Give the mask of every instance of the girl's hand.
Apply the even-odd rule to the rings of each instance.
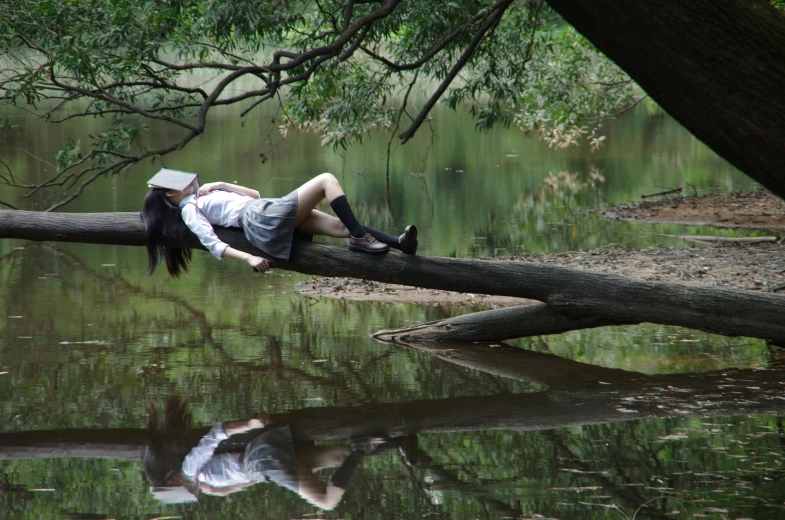
[[[247,262],[252,268],[260,273],[264,273],[268,271],[271,267],[270,261],[264,258],[256,256],[249,256]]]
[[[223,189],[223,182],[214,182],[210,183],[206,183],[200,187],[197,193],[198,196],[206,195],[208,193],[217,189]]]
[[[257,413],[253,418],[248,420],[248,425],[250,429],[256,429],[265,427],[269,422],[269,415],[265,413]]]

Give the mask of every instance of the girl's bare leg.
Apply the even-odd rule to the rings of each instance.
[[[313,473],[314,472],[323,469],[340,466],[351,451],[349,446],[337,445],[329,446],[310,446],[297,451],[297,456],[298,464],[302,464],[304,468]]]
[[[299,228],[304,223],[306,227],[301,230],[316,234],[325,234],[331,236],[349,238],[349,249],[375,254],[385,253],[390,249],[388,245],[378,241],[360,224],[353,212],[337,179],[331,173],[324,173],[312,179],[298,188],[298,206],[295,221],[295,227]],[[338,227],[336,223],[315,212],[316,205],[326,198],[328,202],[345,229],[346,233]]]
[[[306,449],[297,454],[298,494],[310,503],[325,510],[331,510],[335,508],[343,496],[345,489],[336,486],[331,482],[324,482],[313,473],[317,470],[328,467],[339,466],[351,452],[348,446],[325,446]]]
[[[338,218],[318,210],[313,209],[296,228],[300,230],[315,235],[324,235],[337,238],[348,238],[352,235],[342,222]]]
[[[341,196],[345,195],[343,190],[338,180],[331,173],[324,173],[315,177],[304,184],[297,189],[298,197],[298,206],[295,223],[296,228],[306,219],[316,207],[319,202],[325,199],[330,202]]]

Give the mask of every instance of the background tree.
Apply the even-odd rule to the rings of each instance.
[[[243,118],[264,102],[279,103],[281,131],[306,130],[320,134],[324,144],[344,147],[363,138],[372,129],[382,128],[404,143],[416,133],[440,98],[451,107],[469,106],[481,130],[495,124],[516,125],[526,133],[540,135],[556,146],[566,146],[588,135],[596,146],[602,139],[595,133],[601,119],[635,103],[634,84],[539,0],[486,2],[362,1],[281,2],[256,0],[217,2],[202,0],[153,0],[138,2],[0,0],[0,48],[4,64],[0,77],[3,90],[2,106],[30,111],[54,124],[77,118],[105,117],[107,130],[69,143],[56,155],[58,171],[46,181],[31,183],[5,170],[1,182],[24,189],[26,198],[43,188],[56,189],[63,195],[49,210],[69,203],[96,179],[119,172],[137,162],[179,150],[205,131],[209,111],[240,104]],[[182,128],[180,136],[167,143],[150,143],[145,138],[146,125],[155,120]]]

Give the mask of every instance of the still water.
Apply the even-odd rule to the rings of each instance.
[[[772,519],[785,517],[785,441],[781,416],[785,403],[785,370],[763,341],[717,336],[662,326],[615,327],[514,341],[508,346],[417,347],[377,343],[368,336],[379,329],[405,326],[474,310],[444,306],[386,305],[298,296],[296,284],[310,277],[278,270],[256,278],[245,268],[198,252],[188,275],[175,281],[160,271],[145,278],[146,258],[142,248],[0,240],[0,418],[0,518],[557,518],[561,519],[724,518]],[[608,128],[608,146],[594,154],[585,148],[553,150],[510,129],[477,135],[469,118],[444,111],[435,119],[433,132],[392,153],[389,207],[385,179],[386,139],[378,135],[341,153],[320,147],[315,136],[280,138],[269,113],[250,119],[216,116],[206,136],[164,162],[169,167],[200,172],[202,181],[226,180],[257,188],[265,195],[284,194],[317,173],[330,170],[341,179],[361,218],[371,226],[399,233],[408,222],[419,225],[422,255],[485,257],[609,247],[673,245],[663,234],[711,234],[713,230],[608,222],[598,216],[602,208],[677,185],[702,193],[753,188],[754,184],[704,147],[670,119],[637,113]],[[267,414],[274,424],[289,426],[300,455],[320,451],[346,455],[350,436],[387,436],[383,449],[363,459],[336,508],[326,512],[274,483],[257,484],[223,497],[202,491],[197,502],[165,504],[153,497],[142,463],[150,407],[162,410],[171,395],[186,400],[194,428],[182,437],[194,445],[212,425]],[[46,129],[23,117],[15,121],[21,131],[0,141],[0,154],[10,167],[40,180],[51,174],[53,153],[66,141],[96,131],[101,121]],[[146,163],[94,186],[67,211],[136,211],[158,163]],[[327,483],[340,460],[331,460],[317,474]],[[54,199],[43,192],[26,207],[43,208]],[[173,137],[154,127],[146,139],[158,141]],[[0,199],[14,200],[10,190],[0,186]],[[233,449],[249,439],[233,436]]]

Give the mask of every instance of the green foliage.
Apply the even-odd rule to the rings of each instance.
[[[108,130],[94,135],[90,134],[93,148],[99,152],[96,156],[96,161],[100,164],[105,164],[111,162],[113,158],[111,152],[122,153],[126,153],[130,152],[133,144],[141,135],[147,131],[147,126],[143,124],[137,127],[125,120],[115,119]]]
[[[68,140],[66,144],[56,153],[56,163],[58,168],[62,170],[84,158],[81,150],[81,140],[72,141],[74,140]]]
[[[440,97],[450,108],[469,106],[479,129],[488,130],[497,124],[518,126],[524,133],[539,135],[558,147],[576,143],[583,135],[594,139],[599,122],[630,105],[635,99],[632,82],[541,2],[456,0],[452,2],[398,1],[358,3],[336,0],[313,3],[269,0],[148,0],[144,1],[0,0],[1,106],[30,110],[51,123],[79,117],[109,118],[109,129],[95,136],[78,157],[71,146],[58,157],[58,165],[67,168],[78,163],[79,169],[36,183],[37,189],[66,184],[79,192],[101,174],[112,174],[137,161],[179,150],[205,131],[207,111],[240,103],[244,115],[266,100],[279,100],[283,109],[282,131],[305,130],[317,133],[324,144],[345,147],[377,129],[402,133],[404,141],[415,133]],[[128,130],[131,118],[161,122],[181,128],[164,142],[145,142],[140,133]]]

